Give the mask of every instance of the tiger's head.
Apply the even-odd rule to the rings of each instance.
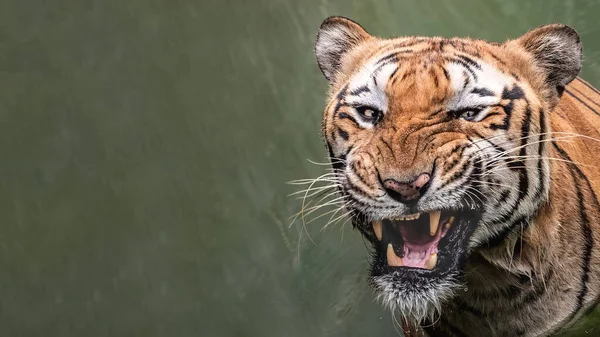
[[[534,30],[521,37],[501,44],[472,39],[407,37],[384,39],[371,36],[357,23],[343,17],[331,17],[324,21],[318,32],[315,51],[319,67],[330,84],[330,98],[323,115],[322,132],[328,147],[335,178],[355,226],[373,246],[371,281],[379,297],[386,306],[415,321],[430,318],[462,285],[464,268],[473,251],[502,242],[508,234],[529,221],[548,198],[551,177],[546,157],[550,128],[549,114],[558,102],[566,84],[576,77],[581,67],[581,48],[578,35],[572,28],[562,25],[547,25]]]

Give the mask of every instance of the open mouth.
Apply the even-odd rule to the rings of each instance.
[[[379,249],[386,258],[388,267],[396,268],[401,267],[410,267],[431,270],[435,268],[438,263],[438,252],[442,243],[460,216],[460,212],[452,211],[438,211],[426,213],[420,213],[402,216],[391,219],[378,220],[372,222],[373,229],[379,242]]]

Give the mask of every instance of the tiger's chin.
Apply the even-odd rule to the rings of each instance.
[[[443,303],[453,297],[456,291],[463,288],[462,276],[468,253],[469,240],[481,216],[477,212],[469,210],[442,210],[425,213],[406,215],[389,219],[376,220],[362,225],[361,231],[373,245],[374,249],[371,271],[371,281],[379,300],[392,311],[400,313],[405,319],[418,324],[426,320],[433,320]]]

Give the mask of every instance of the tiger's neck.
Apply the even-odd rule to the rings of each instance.
[[[572,94],[582,84],[574,83],[568,87],[564,97],[551,115],[551,130],[556,133],[548,141],[547,154],[550,166],[549,192],[547,198],[528,222],[521,225],[494,248],[483,248],[472,254],[466,269],[465,290],[443,311],[444,321],[447,325],[454,325],[470,335],[477,335],[483,331],[512,334],[527,331],[526,335],[548,334],[574,322],[598,301],[600,285],[600,253],[597,247],[600,242],[600,207],[597,196],[600,188],[595,178],[600,176],[598,157],[600,153],[600,141],[589,141],[599,137],[600,115],[581,104]],[[563,137],[566,133],[579,135],[567,140]]]

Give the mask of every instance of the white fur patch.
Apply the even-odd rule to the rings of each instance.
[[[355,106],[363,106],[370,107],[385,113],[387,113],[389,101],[385,90],[388,81],[390,77],[398,67],[397,63],[392,63],[379,67],[376,66],[378,59],[374,59],[363,66],[363,69],[350,80],[348,88],[348,93],[345,98],[347,104]],[[357,118],[358,123],[364,128],[372,127],[371,123],[362,122],[361,118]],[[350,94],[357,91],[357,94]]]
[[[451,85],[456,95],[449,103],[448,110],[459,110],[472,107],[480,107],[493,105],[499,103],[503,89],[509,83],[511,83],[511,79],[507,76],[488,64],[479,62],[481,69],[470,67],[477,77],[475,79],[462,65],[454,63],[448,63],[446,68],[450,76]],[[472,92],[475,89],[484,89],[493,93],[496,96],[482,96]],[[485,117],[485,111],[481,114],[480,119]],[[464,86],[466,80],[468,80],[468,85]]]

